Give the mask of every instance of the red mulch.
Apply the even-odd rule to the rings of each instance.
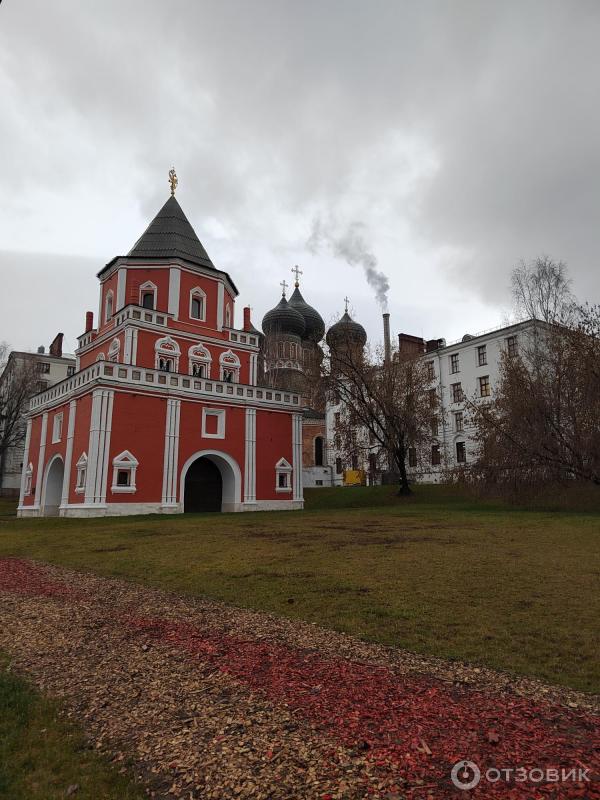
[[[128,623],[148,637],[180,646],[265,695],[272,701],[286,704],[349,747],[368,755],[378,767],[393,769],[413,788],[398,787],[407,797],[427,797],[427,788],[446,788],[449,796],[466,796],[462,791],[454,790],[449,781],[450,768],[460,759],[469,759],[478,764],[483,774],[487,768],[588,768],[597,780],[600,764],[600,718],[507,694],[496,696],[459,687],[450,687],[437,680],[397,675],[387,668],[341,660],[325,660],[317,653],[298,650],[265,641],[242,641],[169,620],[131,619]],[[558,784],[490,783],[484,780],[468,796],[528,800],[539,798],[600,798],[600,785],[565,783]]]
[[[41,596],[68,599],[80,599],[82,595],[64,584],[48,580],[46,572],[43,567],[17,558],[2,558],[0,562],[0,577],[2,590],[16,594],[28,596]]]

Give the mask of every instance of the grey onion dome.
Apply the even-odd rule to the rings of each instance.
[[[265,334],[287,333],[303,337],[305,330],[305,324],[303,316],[295,308],[291,307],[283,295],[277,306],[266,313],[262,321],[262,328]]]
[[[358,343],[362,346],[366,345],[367,335],[363,326],[353,320],[346,311],[339,321],[332,325],[327,333],[326,340],[328,345],[343,341],[348,340]]]
[[[305,330],[304,337],[316,343],[322,339],[325,332],[325,324],[320,314],[314,308],[307,304],[300,292],[297,285],[289,301],[289,306],[297,310],[303,317],[305,324]]]

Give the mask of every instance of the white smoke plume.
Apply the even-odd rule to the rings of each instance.
[[[376,299],[383,311],[387,310],[388,302],[389,281],[386,275],[377,269],[377,257],[368,249],[364,234],[366,227],[363,223],[356,221],[349,224],[346,230],[342,235],[338,235],[331,230],[331,226],[325,227],[318,217],[313,224],[313,230],[306,244],[310,252],[316,254],[324,243],[329,246],[335,255],[342,258],[352,266],[361,266],[365,274],[368,283],[374,291]]]

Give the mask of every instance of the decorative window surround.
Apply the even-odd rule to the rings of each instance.
[[[170,359],[174,368],[167,371],[174,372],[178,372],[179,366],[180,348],[176,341],[171,336],[165,336],[165,337],[158,339],[155,344],[155,368],[160,370],[160,365],[161,359]]]
[[[157,286],[150,281],[146,281],[144,284],[140,285],[139,290],[139,306],[151,310],[156,310],[157,306]],[[152,307],[146,306],[143,304],[144,295],[151,293],[153,296]]]
[[[99,352],[97,356],[96,357],[96,362],[103,361],[107,360],[106,359],[105,355],[103,352]]]
[[[127,449],[113,459],[113,477],[111,489],[112,493],[135,493],[136,489],[136,473],[139,462]],[[122,477],[125,472],[127,476],[127,483],[123,483]]]
[[[220,354],[219,358],[220,370],[220,380],[230,383],[239,383],[240,364],[240,360],[230,349]]]
[[[108,361],[114,362],[118,363],[119,361],[121,344],[119,339],[115,337],[112,341],[109,347],[108,352]]]
[[[292,476],[293,468],[285,458],[281,458],[275,466],[276,477],[275,490],[278,493],[286,492],[288,493],[292,491]]]
[[[55,415],[53,420],[52,443],[57,443],[61,441],[62,437],[63,418],[63,414],[62,412]]]
[[[85,488],[87,475],[87,462],[88,464],[87,454],[83,452],[76,464],[77,474],[76,481],[75,492],[80,494],[85,492]]]
[[[202,437],[210,439],[221,439],[225,438],[226,410],[224,409],[205,408],[202,411]],[[217,417],[217,431],[212,433],[207,431],[207,420],[209,417],[213,418]]]
[[[210,352],[203,344],[197,344],[191,346],[188,351],[188,371],[190,375],[203,378],[210,379],[210,375],[212,359]]]
[[[204,322],[206,319],[206,293],[199,287],[195,287],[190,291],[189,306],[189,315],[190,319]],[[199,303],[200,307],[199,313],[193,313],[195,304],[194,303],[195,299]]]

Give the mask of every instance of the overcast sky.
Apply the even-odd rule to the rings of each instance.
[[[380,302],[387,291],[393,331],[452,339],[502,323],[508,308],[510,271],[517,261],[545,253],[567,262],[579,297],[600,301],[600,275],[597,264],[600,211],[600,4],[596,0],[488,2],[373,0],[102,0],[3,0],[0,11],[0,338],[23,350],[46,344],[61,329],[71,352],[83,327],[85,309],[97,309],[97,271],[114,256],[127,252],[168,197],[167,171],[174,163],[179,177],[178,199],[216,266],[230,272],[240,291],[236,323],[241,323],[241,305],[252,305],[255,324],[279,299],[279,283],[297,262],[304,271],[301,291],[329,322],[341,311],[347,293],[355,316],[375,340],[380,338]]]

